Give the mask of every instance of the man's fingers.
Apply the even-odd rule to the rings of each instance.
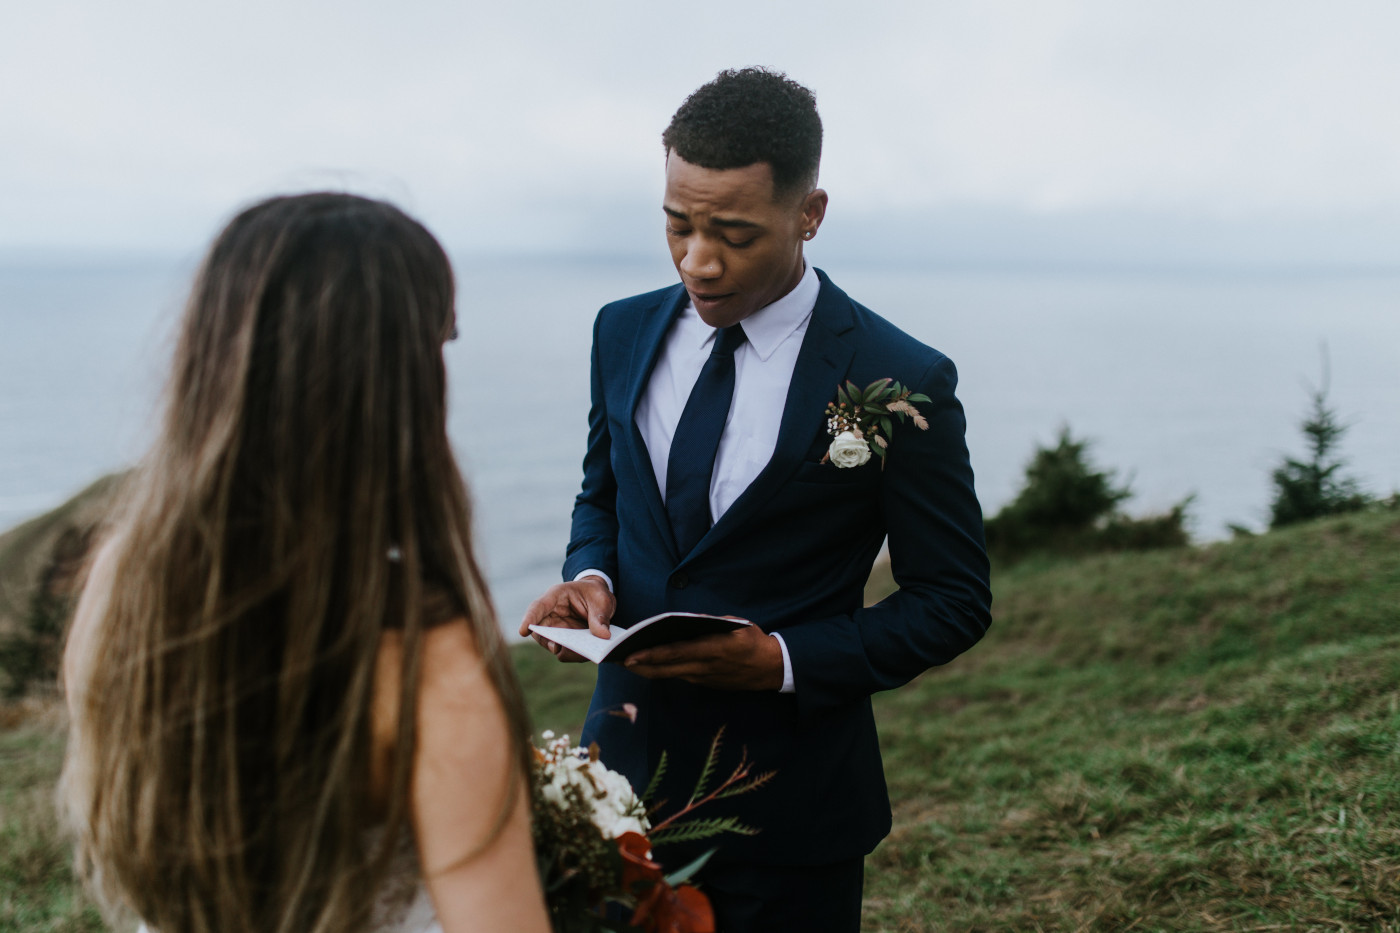
[[[581,614],[587,621],[587,625],[591,633],[596,637],[607,639],[611,637],[609,623],[615,608],[615,599],[599,577],[586,578],[577,592],[581,603]]]
[[[559,661],[573,663],[581,662],[587,659],[573,651],[536,633],[531,633],[530,636],[542,647],[556,657]]]
[[[556,584],[528,606],[521,623],[520,634],[527,635],[531,624],[555,627],[583,628],[589,626],[588,619],[590,610],[585,597],[578,592],[577,584]]]
[[[533,624],[541,624],[552,615],[556,613],[560,602],[561,586],[556,584],[548,589],[543,595],[532,602],[527,609],[522,619],[519,634],[523,636],[529,635],[529,626]]]
[[[557,643],[542,636],[537,633],[531,633],[531,637],[542,647],[557,657],[564,649]]]
[[[707,636],[641,650],[630,656],[625,663],[626,667],[641,666],[656,668],[662,667],[673,668],[681,665],[709,663],[718,657],[719,653],[716,649],[722,643],[717,640],[726,637],[722,636]]]
[[[587,659],[570,649],[558,644],[550,642],[550,649],[559,661],[569,663],[583,662]]]
[[[675,679],[703,685],[714,683],[716,673],[711,666],[703,662],[693,661],[681,661],[673,663],[626,665],[630,672],[649,679]]]
[[[659,647],[638,651],[629,656],[623,663],[625,667],[653,667],[673,663],[676,655],[666,647]]]
[[[743,690],[775,689],[781,684],[772,685],[771,665],[759,662],[754,643],[754,633],[742,629],[735,632],[703,637],[639,651],[627,659],[625,666],[632,673],[651,679],[675,679],[719,689]],[[770,638],[758,632],[758,638]]]
[[[545,599],[541,597],[530,604],[523,617],[519,629],[519,634],[524,637],[531,634],[529,626],[535,624],[539,624],[539,620],[547,614],[548,610]]]
[[[587,602],[585,609],[589,629],[594,636],[605,639],[610,639],[611,635],[608,623],[612,613],[609,606],[605,612],[605,605],[595,599]]]
[[[676,666],[667,664],[658,664],[636,661],[629,658],[624,665],[630,672],[649,679],[666,679],[678,676]]]
[[[690,661],[705,662],[722,658],[729,643],[729,634],[718,634],[702,636],[642,650],[632,656],[645,659],[643,663],[672,663]]]

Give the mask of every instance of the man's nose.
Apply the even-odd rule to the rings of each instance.
[[[680,264],[680,272],[689,278],[702,280],[718,278],[723,272],[723,266],[718,251],[702,237],[694,237],[687,245],[685,254]]]

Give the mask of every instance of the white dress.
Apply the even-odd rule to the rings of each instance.
[[[422,881],[418,862],[411,835],[403,833],[390,865],[390,869],[375,899],[370,933],[443,933],[436,917],[435,910]],[[367,834],[367,843],[372,846],[378,843],[379,833],[375,830]],[[140,924],[137,933],[152,933],[145,924]]]
[[[375,899],[373,919],[370,929],[374,933],[442,933],[434,908],[421,877],[421,873],[411,833],[399,833],[399,842],[391,862],[388,874]],[[376,830],[370,832],[370,846],[377,844],[379,836]]]

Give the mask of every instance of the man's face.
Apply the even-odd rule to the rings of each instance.
[[[819,189],[805,195],[785,195],[775,200],[771,167],[766,162],[733,169],[709,169],[688,163],[673,151],[668,154],[663,208],[667,216],[666,234],[673,261],[700,317],[714,328],[735,324],[786,294],[800,281],[803,271],[802,242],[817,230],[823,216],[828,196]]]

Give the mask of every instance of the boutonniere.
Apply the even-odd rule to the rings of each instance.
[[[828,433],[834,438],[821,462],[831,461],[838,468],[857,467],[867,462],[872,453],[880,457],[882,470],[896,418],[901,423],[908,417],[919,430],[928,430],[928,422],[916,409],[914,403],[931,401],[927,395],[915,392],[888,378],[874,381],[862,391],[850,381],[837,388],[837,401],[828,403],[826,411]]]

